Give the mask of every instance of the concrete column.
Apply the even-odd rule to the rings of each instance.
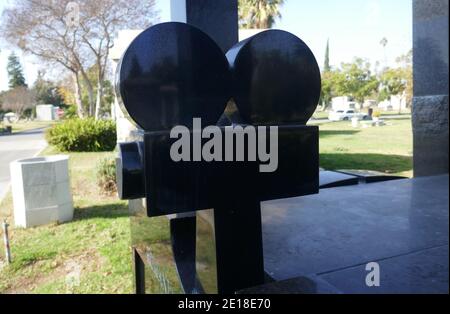
[[[448,173],[448,148],[449,135],[448,124],[449,104],[448,100],[449,90],[449,49],[449,43],[448,39],[449,33],[448,17],[449,0],[413,0],[413,61],[414,83],[413,116],[414,150],[414,176],[427,176]]]

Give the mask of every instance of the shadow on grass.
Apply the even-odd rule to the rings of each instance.
[[[408,156],[375,154],[349,154],[345,153],[339,154],[333,154],[325,153],[320,155],[320,166],[325,169],[330,170],[346,169],[363,170],[369,170],[387,173],[398,173],[412,170],[412,157]]]
[[[330,136],[341,135],[353,135],[358,133],[361,131],[355,130],[320,130],[319,133],[319,137],[322,138]]]
[[[380,117],[380,118],[386,121],[390,121],[394,120],[397,121],[407,121],[405,120],[411,121],[411,117],[397,117],[384,116]]]
[[[27,130],[13,131],[12,136],[19,136],[41,134],[45,133],[45,129],[47,129],[47,127],[38,127],[36,128]]]
[[[123,203],[110,203],[104,205],[84,207],[80,208],[75,208],[74,216],[74,220],[81,220],[95,218],[111,218],[111,219],[130,216],[127,205]]]

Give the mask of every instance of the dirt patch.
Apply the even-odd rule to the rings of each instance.
[[[19,271],[31,275],[25,276],[17,276],[9,287],[2,293],[9,294],[16,294],[31,293],[40,286],[64,279],[66,288],[62,293],[71,293],[74,287],[79,285],[81,277],[85,274],[98,271],[102,268],[105,262],[105,259],[99,255],[95,248],[78,255],[68,256],[63,257],[59,256],[50,262],[51,271],[48,273],[43,273],[43,268],[48,266],[49,261],[38,261]]]

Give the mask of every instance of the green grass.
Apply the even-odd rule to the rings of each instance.
[[[329,115],[329,112],[327,111],[317,111],[313,114],[313,118],[316,119],[327,119]]]
[[[401,114],[397,111],[381,111],[380,113],[381,117],[386,118],[390,118],[390,116],[402,116],[406,118],[407,118],[411,115],[411,111],[409,109],[405,110],[402,110]],[[325,111],[317,111],[313,114],[313,118],[316,119],[327,119],[329,115],[329,111],[327,110]],[[362,112],[366,112],[367,114],[367,109],[363,109]]]
[[[412,132],[411,121],[408,117],[399,119],[387,120],[387,125],[382,127],[360,128],[353,128],[350,122],[337,122],[320,124],[320,167],[330,170],[345,169],[372,170],[392,174],[396,174],[412,177]]]
[[[30,130],[41,128],[46,128],[58,122],[52,121],[20,121],[12,124],[8,124],[0,125],[0,127],[5,126],[12,126],[12,132],[15,133]]]
[[[11,251],[13,259],[13,263],[0,269],[0,293],[131,293],[132,289],[132,275],[129,220],[126,202],[118,201],[116,196],[102,195],[96,184],[95,167],[99,160],[115,153],[70,153],[70,166],[71,180],[75,210],[75,216],[72,222],[61,224],[55,224],[27,229],[16,229],[11,226]],[[12,204],[10,193],[0,205],[0,218],[7,218],[13,226],[11,214]],[[72,285],[73,274],[79,274],[79,281]],[[41,154],[46,155],[56,153],[50,148]]]
[[[402,110],[399,114],[399,112],[395,110],[393,111],[387,111],[381,112],[381,117],[385,118],[389,118],[389,116],[402,116],[406,117],[411,116],[411,112],[408,108],[408,110]]]

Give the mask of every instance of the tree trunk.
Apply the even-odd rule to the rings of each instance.
[[[80,82],[78,73],[73,73],[74,86],[75,90],[75,101],[77,108],[77,113],[79,118],[84,118],[84,111],[82,103],[82,99]]]
[[[103,81],[99,79],[98,81],[97,88],[97,92],[95,110],[95,120],[98,120],[99,118],[101,106],[101,102],[103,97]]]
[[[89,116],[91,116],[91,118],[94,114],[94,105],[95,107],[94,98],[94,90],[91,83],[88,80],[87,87],[88,91],[89,109]]]
[[[83,80],[85,83],[87,88],[88,96],[89,110],[88,115],[92,117],[93,115],[94,117],[94,108],[95,104],[94,95],[94,90],[92,86],[92,84],[87,75],[84,71],[81,72],[83,79]]]

